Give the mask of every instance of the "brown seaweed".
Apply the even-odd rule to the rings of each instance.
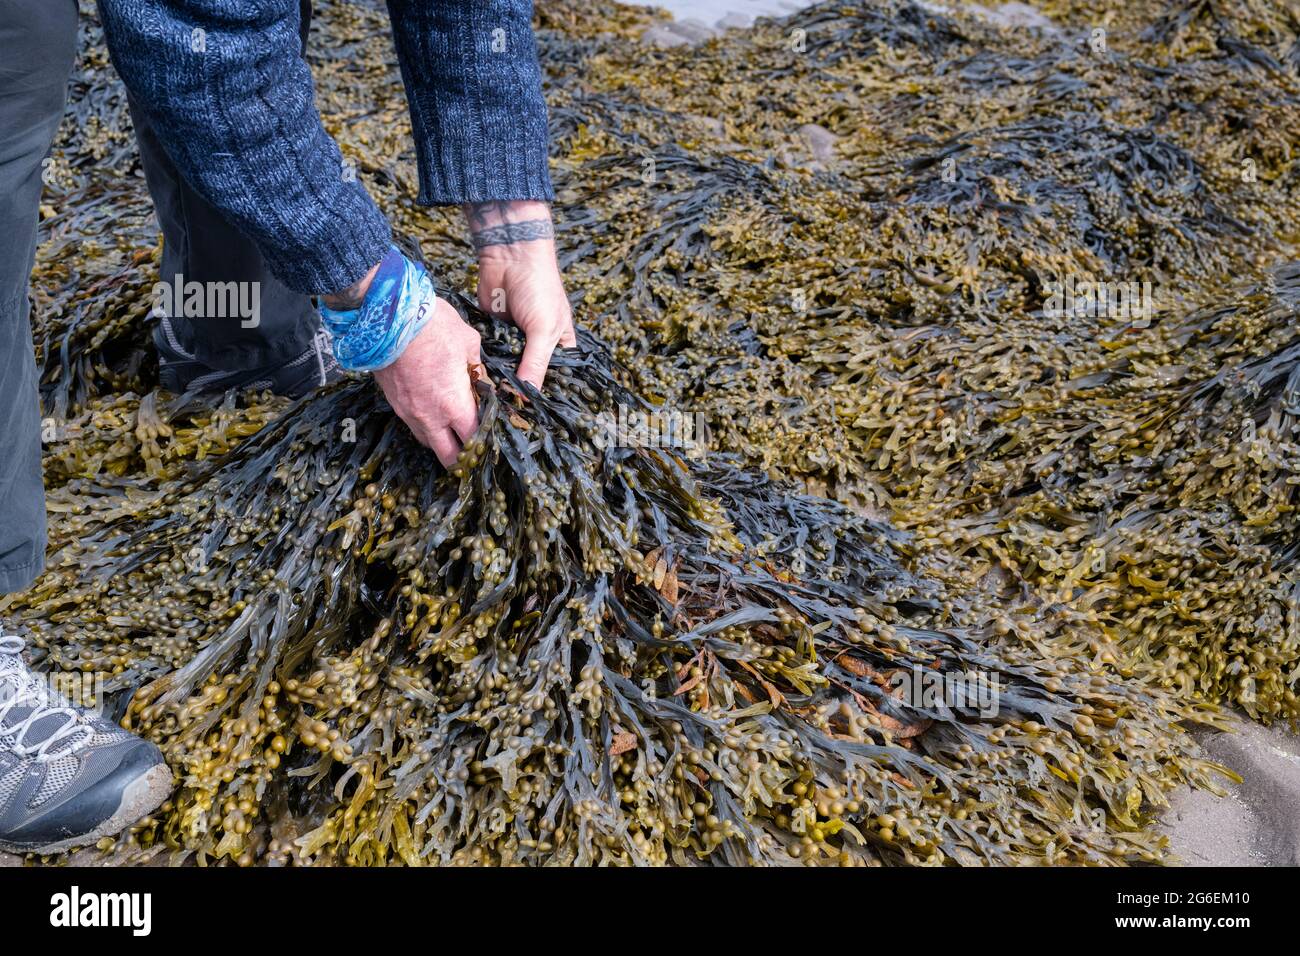
[[[557,359],[544,397],[512,377],[518,337],[461,304],[486,333],[480,433],[449,476],[411,439],[368,381],[351,381],[292,407],[221,458],[124,502],[117,493],[66,518],[46,576],[11,609],[50,667],[111,672],[110,689],[134,689],[124,723],[159,743],[182,778],[178,796],[130,839],[145,848],[256,862],[780,863],[801,860],[844,864],[1155,860],[1159,845],[1137,830],[1140,807],[1183,776],[1205,782],[1206,767],[1189,756],[1172,701],[1107,678],[1089,663],[1028,652],[1037,636],[1071,631],[1070,613],[1058,610],[980,629],[952,626],[945,589],[902,568],[907,537],[825,500],[798,494],[716,455],[695,464],[667,450],[601,443],[596,414],[643,403],[618,385],[593,338]],[[898,695],[895,674],[980,675],[997,697],[993,713]]]

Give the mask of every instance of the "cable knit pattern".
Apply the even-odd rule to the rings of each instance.
[[[132,95],[154,123],[167,151],[188,181],[256,242],[272,270],[289,288],[313,295],[338,291],[360,279],[390,248],[390,226],[359,181],[345,179],[340,151],[324,129],[315,106],[311,72],[300,57],[299,0],[100,0],[100,12],[113,61]],[[398,57],[407,92],[419,161],[420,203],[429,204],[554,198],[547,167],[546,112],[531,20],[532,0],[388,0]]]

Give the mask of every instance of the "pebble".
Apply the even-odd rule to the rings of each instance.
[[[838,139],[835,135],[821,125],[815,124],[804,124],[798,128],[798,133],[818,163],[829,163],[835,160],[835,145]]]

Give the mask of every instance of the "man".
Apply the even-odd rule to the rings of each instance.
[[[308,12],[298,0],[100,0],[110,51],[129,91],[167,242],[200,242],[217,220],[256,244],[246,275],[268,269],[285,291],[273,327],[249,336],[227,327],[184,326],[175,315],[159,325],[160,367],[175,388],[267,381],[287,392],[310,387],[278,363],[294,355],[314,320],[301,303],[319,295],[335,358],[345,368],[372,372],[396,413],[449,466],[477,427],[469,366],[479,361],[478,336],[434,290],[426,272],[391,246],[389,225],[355,177],[345,175],[340,152],[321,125],[301,48]],[[545,110],[531,26],[531,0],[390,0],[389,7],[416,140],[422,203],[463,205],[479,257],[479,299],[484,308],[516,323],[527,336],[518,374],[540,388],[554,347],[575,344],[571,315],[556,262],[550,214]],[[44,545],[36,384],[25,285],[33,262],[40,165],[57,127],[75,44],[74,0],[0,0],[0,328],[0,442],[18,451],[0,465],[0,592],[24,589],[41,569]],[[171,789],[171,776],[155,747],[65,704],[26,668],[17,638],[0,638],[0,848],[53,853],[118,831],[155,809]],[[174,249],[164,269],[204,268],[192,249]],[[199,225],[194,220],[195,199],[205,204]]]

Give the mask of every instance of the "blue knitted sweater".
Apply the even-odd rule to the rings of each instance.
[[[389,249],[390,226],[359,181],[345,174],[340,151],[323,127],[315,105],[312,75],[301,57],[299,0],[100,0],[100,12],[113,61],[133,97],[154,123],[171,158],[188,181],[258,245],[273,272],[292,289],[314,295],[339,291],[362,277]],[[422,204],[441,204],[518,199],[553,199],[547,167],[547,124],[529,0],[387,0],[415,138]]]

